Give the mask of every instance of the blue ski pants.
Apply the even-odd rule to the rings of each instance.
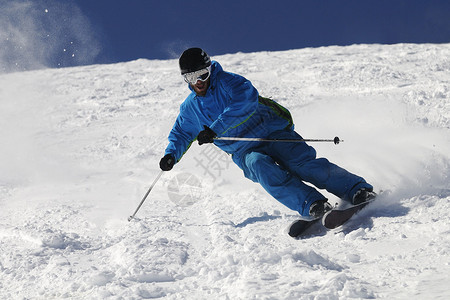
[[[245,177],[261,184],[264,189],[277,200],[289,208],[298,212],[303,216],[308,217],[310,205],[315,201],[327,199],[318,190],[303,182],[308,182],[320,189],[324,189],[342,199],[349,202],[360,188],[373,189],[363,178],[353,174],[323,158],[316,158],[316,150],[304,142],[262,142],[240,153],[233,154],[233,160],[244,172]],[[278,131],[272,134],[267,138],[274,139],[301,139],[301,135],[293,131]]]

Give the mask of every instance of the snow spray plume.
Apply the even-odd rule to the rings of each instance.
[[[3,73],[36,69],[48,67],[64,67],[88,64],[92,63],[100,51],[100,45],[87,19],[76,5],[65,2],[63,3],[56,1],[0,0],[1,9],[0,14],[0,59],[0,72]]]
[[[189,48],[194,47],[196,46],[190,42],[178,39],[173,41],[163,43],[161,47],[160,48],[161,51],[166,54],[168,58],[173,59],[178,59],[183,51]]]

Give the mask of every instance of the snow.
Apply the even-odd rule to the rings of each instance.
[[[318,154],[364,177],[381,192],[379,200],[356,216],[343,227],[329,232],[317,224],[304,239],[296,240],[286,235],[287,227],[298,215],[275,201],[257,185],[246,179],[228,156],[210,145],[193,145],[173,171],[164,173],[132,222],[127,221],[159,172],[159,161],[167,144],[167,136],[188,90],[178,71],[177,60],[156,61],[142,60],[110,65],[95,65],[62,69],[49,69],[0,75],[0,170],[0,298],[5,299],[298,299],[448,299],[450,295],[447,285],[450,272],[450,180],[450,44],[398,44],[316,48],[277,52],[241,53],[214,57],[226,70],[242,74],[252,81],[263,96],[272,97],[291,110],[298,131],[306,138],[342,138],[342,144],[314,143]],[[332,203],[340,200],[326,193]]]

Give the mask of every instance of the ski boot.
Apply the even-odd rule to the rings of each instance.
[[[368,190],[364,188],[361,188],[363,189],[358,190],[353,197],[352,202],[353,205],[358,205],[358,204],[372,200],[376,197],[376,193],[370,190]]]
[[[309,210],[310,215],[313,219],[317,219],[322,217],[324,214],[332,209],[332,205],[327,202],[327,200],[319,200],[317,201],[312,203],[310,207],[310,212]]]

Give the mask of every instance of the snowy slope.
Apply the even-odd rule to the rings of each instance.
[[[263,96],[272,97],[291,110],[298,131],[306,138],[332,138],[337,135],[346,142],[339,144],[314,144],[318,154],[364,177],[383,193],[379,200],[341,228],[329,232],[316,225],[306,239],[294,240],[285,234],[286,228],[297,216],[269,196],[257,185],[247,180],[227,156],[210,145],[193,145],[173,171],[164,174],[137,215],[137,221],[126,222],[159,172],[158,164],[167,143],[167,137],[182,101],[189,92],[178,72],[176,60],[162,61],[141,60],[113,65],[98,65],[64,69],[55,69],[0,75],[0,261],[0,299],[138,299],[153,298],[178,299],[449,299],[450,293],[447,285],[450,272],[450,154],[450,45],[402,45],[363,45],[215,56],[226,70],[244,75],[251,80]],[[333,203],[339,200],[327,194]]]

